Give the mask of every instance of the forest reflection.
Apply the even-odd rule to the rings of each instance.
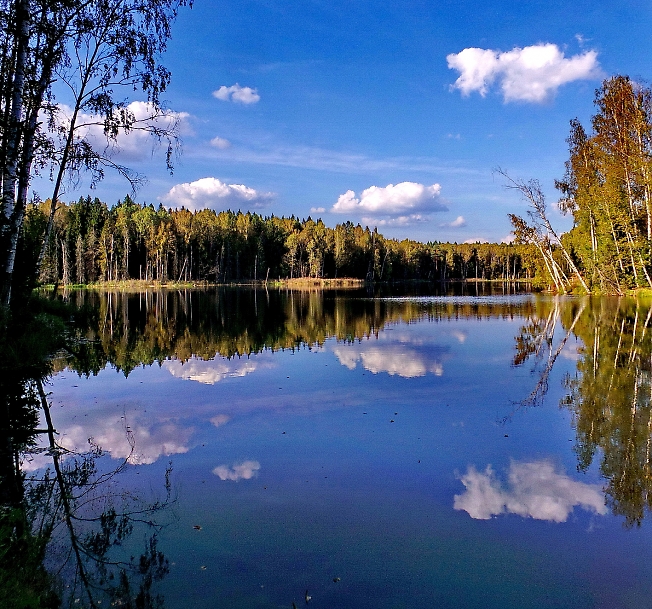
[[[160,363],[175,375],[176,365],[187,361],[225,364],[208,370],[186,365],[185,376],[211,384],[219,375],[244,376],[250,372],[254,353],[321,347],[331,339],[333,353],[341,365],[352,371],[359,363],[372,372],[409,378],[441,374],[439,343],[428,344],[428,357],[408,357],[416,342],[398,350],[398,331],[388,340],[374,340],[391,327],[424,323],[446,323],[449,336],[465,339],[460,327],[447,321],[502,319],[517,322],[511,365],[531,369],[532,387],[510,416],[527,417],[527,408],[544,404],[554,366],[560,358],[573,359],[573,371],[564,378],[561,406],[571,411],[579,471],[598,464],[604,479],[605,508],[599,487],[575,484],[549,460],[513,462],[506,487],[492,471],[469,470],[463,479],[466,495],[456,496],[456,509],[464,509],[476,519],[503,513],[514,513],[563,523],[576,504],[601,514],[608,509],[629,527],[640,525],[652,509],[652,329],[652,301],[619,298],[564,298],[530,295],[396,296],[381,298],[363,291],[219,290],[151,290],[139,293],[78,291],[66,294],[67,301],[89,312],[73,329],[74,339],[54,360],[54,370],[72,369],[81,375],[94,375],[110,365],[128,375],[137,367]],[[155,449],[142,445],[134,452],[138,429],[125,428],[119,452],[114,445],[103,447],[114,460],[103,461],[101,447],[89,444],[85,452],[75,452],[53,434],[44,387],[45,370],[4,368],[0,381],[11,417],[3,432],[0,456],[0,542],[14,553],[0,555],[0,585],[34,596],[24,606],[59,606],[63,598],[80,606],[97,606],[99,600],[135,606],[161,606],[154,584],[167,573],[167,561],[156,545],[156,533],[171,496],[153,500],[122,493],[118,477],[130,463],[152,463],[162,455],[184,451],[189,438],[170,427],[180,449]],[[259,461],[220,465],[213,473],[222,480],[248,479],[261,467]],[[531,478],[545,474],[550,502],[541,505],[541,488],[532,486]],[[209,421],[217,428],[229,421],[229,414],[216,412]],[[37,431],[47,440],[38,454],[30,454]],[[134,532],[148,540],[144,550],[129,541]],[[38,430],[38,411],[45,412],[46,428]],[[55,583],[62,580],[77,582],[71,591]],[[105,439],[99,426],[94,433],[99,442]],[[59,429],[63,436],[74,437],[71,430]],[[564,502],[559,503],[559,488],[565,489]],[[49,465],[49,474],[35,464]],[[380,357],[386,354],[392,366]]]
[[[322,346],[328,338],[346,344],[377,336],[390,325],[497,318],[523,320],[515,341],[513,366],[532,366],[532,389],[512,414],[524,408],[541,405],[547,393],[550,375],[559,357],[576,359],[575,371],[564,379],[566,393],[561,405],[571,411],[575,428],[578,468],[586,471],[597,458],[606,481],[605,490],[608,505],[614,514],[622,516],[627,526],[639,525],[652,508],[652,385],[650,377],[652,354],[651,330],[652,302],[623,298],[567,298],[520,295],[402,297],[375,298],[363,290],[342,292],[224,289],[219,290],[151,291],[137,293],[80,291],[69,294],[77,306],[89,305],[96,312],[74,355],[60,358],[55,364],[60,369],[67,366],[82,374],[95,374],[109,364],[127,375],[137,366],[161,362],[174,373],[176,364],[196,360],[184,373],[204,382],[215,381],[205,375],[245,376],[249,371],[247,358],[227,366],[227,360],[266,351]],[[408,378],[426,373],[400,353],[384,371]],[[340,347],[333,347],[342,364],[352,369],[362,353],[340,353]],[[222,358],[224,370],[203,371],[196,363]],[[393,345],[378,341],[368,348],[367,358]],[[432,361],[428,370],[437,376],[441,371]],[[571,339],[580,346],[575,352],[569,349]],[[381,369],[367,362],[368,370]]]
[[[565,396],[560,405],[571,412],[576,435],[575,451],[579,470],[586,471],[597,458],[605,483],[606,504],[615,515],[623,517],[626,527],[639,526],[652,509],[652,396],[651,370],[652,356],[652,302],[625,298],[585,298],[567,301],[552,300],[547,313],[528,318],[516,339],[515,365],[522,365],[532,358],[535,363],[536,382],[532,392],[521,405],[530,406],[539,404],[547,391],[549,374],[569,338],[573,336],[579,339],[582,345],[578,352],[575,372],[564,379]],[[557,321],[561,322],[563,333],[561,337],[554,337]]]
[[[15,425],[2,431],[3,444],[13,443],[15,453],[2,455],[2,475],[0,479],[0,589],[4,598],[3,607],[48,608],[67,606],[99,608],[103,605],[162,609],[165,599],[155,591],[155,584],[166,576],[169,570],[168,560],[158,546],[158,534],[170,516],[168,509],[173,502],[169,468],[162,483],[166,491],[158,498],[143,496],[122,486],[120,477],[130,461],[124,458],[117,466],[104,460],[102,449],[89,438],[85,451],[75,452],[66,449],[57,441],[47,396],[40,377],[26,382],[25,393],[39,400],[47,427],[40,431],[33,426]],[[30,438],[42,432],[49,438],[45,447],[38,449]],[[30,461],[37,458],[40,466],[36,471],[30,471]],[[127,430],[127,439],[133,450],[134,442]],[[26,439],[19,445],[15,440],[22,435]]]
[[[95,374],[109,364],[127,375],[136,367],[172,359],[185,362],[193,357],[205,360],[246,356],[268,350],[276,351],[323,345],[327,339],[348,343],[375,336],[387,326],[402,323],[467,319],[532,317],[538,305],[530,297],[501,298],[503,292],[485,297],[401,297],[375,298],[363,290],[348,290],[342,292],[228,289],[213,290],[157,290],[135,293],[77,291],[67,296],[77,306],[95,311],[93,319],[74,354],[56,360],[55,369],[70,367],[82,374]]]

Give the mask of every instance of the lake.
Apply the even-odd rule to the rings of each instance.
[[[481,285],[438,294],[424,287],[405,290],[292,291],[236,288],[147,292],[71,292],[67,298],[94,311],[76,354],[58,354],[49,387],[52,419],[60,446],[79,453],[95,447],[93,502],[78,492],[78,538],[82,541],[94,525],[85,514],[116,501],[143,515],[103,556],[138,555],[156,535],[156,559],[166,566],[144,586],[152,603],[157,598],[169,608],[287,608],[309,605],[316,609],[461,608],[648,608],[652,597],[652,538],[648,516],[652,500],[651,334],[652,302],[632,299],[569,297],[520,293],[501,285]],[[60,525],[47,559],[50,570],[59,570],[75,604],[126,604],[126,584],[116,592],[107,558],[104,577],[95,567],[93,593],[83,592],[64,525]],[[25,471],[38,477],[49,463],[50,453],[37,453],[23,461]]]

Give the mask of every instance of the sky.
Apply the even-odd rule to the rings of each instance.
[[[116,159],[148,178],[135,195],[136,201],[175,208],[255,211],[261,214],[321,218],[329,227],[348,220],[375,227],[386,236],[431,241],[499,241],[510,239],[509,213],[525,214],[527,206],[494,170],[500,168],[516,179],[539,179],[548,198],[551,220],[561,231],[570,229],[573,221],[557,212],[554,180],[563,177],[570,120],[576,117],[589,129],[595,91],[603,79],[620,73],[645,82],[652,74],[652,4],[640,0],[508,1],[328,0],[195,0],[194,7],[181,9],[162,63],[172,72],[172,81],[163,98],[171,116],[179,120],[182,148],[172,175],[166,170],[163,151],[134,135],[122,139]],[[92,194],[112,205],[130,191],[122,177],[108,173]],[[90,193],[83,180],[75,190],[70,184],[62,198],[71,201]],[[43,199],[52,186],[42,178],[33,185]],[[146,113],[147,107],[135,93],[134,113]]]

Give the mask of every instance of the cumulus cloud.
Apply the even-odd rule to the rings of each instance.
[[[237,83],[229,87],[223,85],[217,90],[213,92],[213,96],[218,99],[224,101],[230,101],[247,105],[257,103],[260,99],[257,89],[253,89],[249,87],[242,87]]]
[[[454,220],[452,222],[440,224],[440,227],[457,228],[465,227],[467,223],[464,217],[460,215]]]
[[[521,48],[517,47],[507,52],[477,48],[466,48],[459,53],[447,55],[448,67],[461,73],[451,88],[460,90],[463,96],[468,96],[471,92],[478,91],[483,98],[494,83],[498,83],[505,102],[518,101],[541,103],[554,96],[559,87],[573,81],[599,78],[602,74],[597,58],[597,52],[592,50],[568,58],[554,43],[541,43],[536,45]]]
[[[485,243],[489,243],[488,239],[482,238],[472,238],[464,241],[465,244],[470,244]]]
[[[427,218],[421,214],[410,214],[412,215],[401,216],[390,218],[382,218],[367,216],[362,216],[361,219],[364,224],[382,227],[383,226],[408,226],[419,222],[423,222],[427,221]]]
[[[335,213],[359,214],[364,216],[364,221],[371,220],[379,225],[392,224],[407,224],[424,218],[419,212],[429,213],[448,210],[440,198],[441,187],[438,183],[430,186],[412,182],[403,182],[395,185],[391,184],[385,187],[372,186],[364,190],[358,198],[352,189],[341,195],[330,210]]]
[[[466,474],[460,478],[466,489],[463,494],[454,496],[454,509],[466,511],[473,519],[488,519],[496,515],[510,513],[535,519],[564,523],[577,504],[587,510],[603,515],[607,513],[601,486],[577,482],[565,474],[556,472],[552,463],[546,460],[530,462],[512,462],[508,474],[508,490],[504,489],[489,465],[483,474],[470,465]]]
[[[177,360],[167,360],[162,363],[162,367],[175,377],[212,385],[226,378],[233,377],[242,377],[253,372],[257,369],[257,363],[249,359],[243,360],[235,359],[229,360],[225,359],[205,360],[194,357],[185,362]]]
[[[220,149],[226,149],[230,147],[232,143],[228,140],[217,136],[210,140],[210,144],[214,147]]]
[[[235,464],[231,467],[225,465],[221,465],[214,468],[211,472],[223,480],[238,481],[242,479],[247,480],[256,476],[261,467],[259,462],[247,460],[239,464]]]
[[[261,192],[241,184],[227,184],[214,177],[206,177],[193,182],[174,185],[167,194],[158,198],[163,202],[171,206],[183,206],[192,211],[207,208],[222,210],[229,208],[245,208],[250,209],[263,207],[271,202],[274,195],[269,192]]]
[[[310,209],[311,213],[323,213],[327,210],[323,207],[311,207]]]
[[[339,345],[332,350],[342,365],[351,370],[356,368],[358,361],[367,370],[375,374],[383,372],[392,376],[396,375],[405,378],[412,378],[424,376],[428,371],[440,377],[443,373],[442,364],[438,361],[430,361],[423,355],[414,350],[401,345],[381,346]]]

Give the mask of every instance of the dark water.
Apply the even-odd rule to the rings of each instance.
[[[311,605],[316,608],[404,608],[649,607],[652,599],[652,540],[649,523],[652,436],[650,364],[652,303],[625,299],[559,298],[472,287],[467,295],[430,295],[426,293],[298,292],[251,290],[71,294],[98,311],[77,354],[60,356],[51,386],[52,414],[62,447],[81,450],[90,438],[105,451],[104,469],[125,459],[129,463],[110,484],[152,498],[160,492],[169,462],[174,503],[150,518],[162,518],[157,547],[169,559],[169,573],[154,585],[168,607],[269,608]],[[32,472],[48,463],[48,454],[38,454],[23,466]]]

